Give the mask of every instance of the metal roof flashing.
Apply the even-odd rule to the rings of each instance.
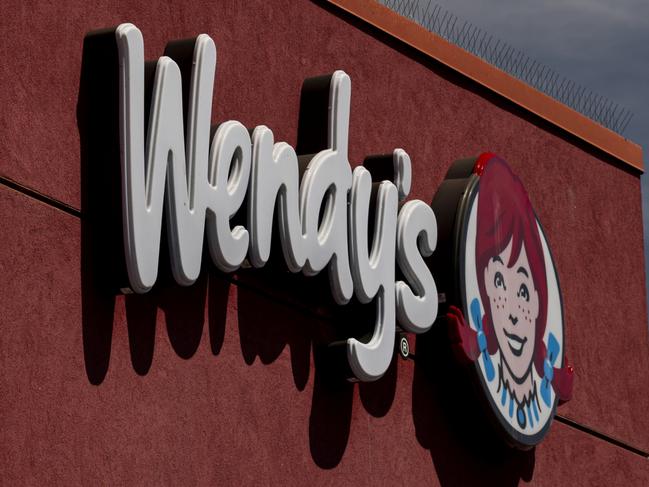
[[[374,1],[360,0],[327,0],[328,3],[342,10],[400,41],[424,55],[435,60],[522,108],[637,171],[644,172],[642,147],[627,139],[533,87],[446,40],[409,19]]]

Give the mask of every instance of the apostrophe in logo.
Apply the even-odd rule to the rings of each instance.
[[[455,219],[448,226],[451,256],[448,271],[452,277],[448,282],[448,322],[450,335],[458,356],[475,370],[477,380],[491,410],[510,444],[520,448],[528,448],[540,442],[548,430],[558,402],[569,400],[572,392],[573,371],[564,358],[564,327],[561,292],[556,271],[547,240],[521,181],[504,160],[487,152],[476,159],[458,161],[452,166],[433,203],[437,215],[442,206],[456,205]]]

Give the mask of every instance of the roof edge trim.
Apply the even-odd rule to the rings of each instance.
[[[409,19],[374,1],[360,0],[325,0],[330,4],[365,22],[492,91],[557,127],[639,171],[644,171],[642,147],[637,144],[619,135],[551,97],[446,40]]]

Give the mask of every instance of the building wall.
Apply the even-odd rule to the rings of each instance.
[[[0,8],[1,44],[0,134],[1,270],[5,285],[0,298],[3,331],[0,346],[1,459],[5,483],[34,484],[251,484],[442,484],[474,483],[515,484],[521,479],[537,485],[647,484],[649,467],[642,456],[602,438],[609,437],[638,450],[649,451],[649,339],[647,335],[639,174],[631,169],[356,20],[320,2],[285,0],[269,2],[81,2],[77,0],[29,5],[9,0]],[[81,73],[86,33],[128,21],[142,29],[148,59],[160,57],[167,41],[208,33],[216,42],[218,54],[213,122],[237,119],[247,126],[268,125],[277,139],[296,144],[300,88],[304,79],[343,68],[352,78],[350,161],[358,165],[365,156],[403,147],[413,159],[413,196],[430,202],[451,161],[492,150],[506,159],[524,182],[552,247],[563,290],[567,352],[577,374],[574,399],[557,412],[583,428],[555,422],[544,442],[529,452],[517,452],[487,438],[461,372],[451,361],[440,326],[418,341],[418,362],[396,359],[386,377],[374,384],[349,384],[332,380],[318,359],[321,345],[343,335],[373,309],[333,307],[321,278],[306,279],[273,269],[223,275],[208,266],[196,285],[183,289],[163,279],[147,296],[114,296],[103,291],[101,274],[114,259],[110,245],[91,248],[98,223],[91,186],[115,168],[101,167],[88,125],[96,122],[91,108],[100,101]]]

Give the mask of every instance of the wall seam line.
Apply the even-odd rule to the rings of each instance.
[[[555,414],[555,419],[559,422],[577,430],[616,446],[646,459],[649,459],[649,453],[633,446],[623,441],[584,425],[559,414]]]
[[[81,218],[82,214],[80,210],[70,205],[59,200],[46,195],[36,190],[22,184],[21,184],[14,180],[5,176],[0,176],[0,185],[7,187],[33,199],[37,200],[49,206],[60,210],[72,216],[79,218]]]

